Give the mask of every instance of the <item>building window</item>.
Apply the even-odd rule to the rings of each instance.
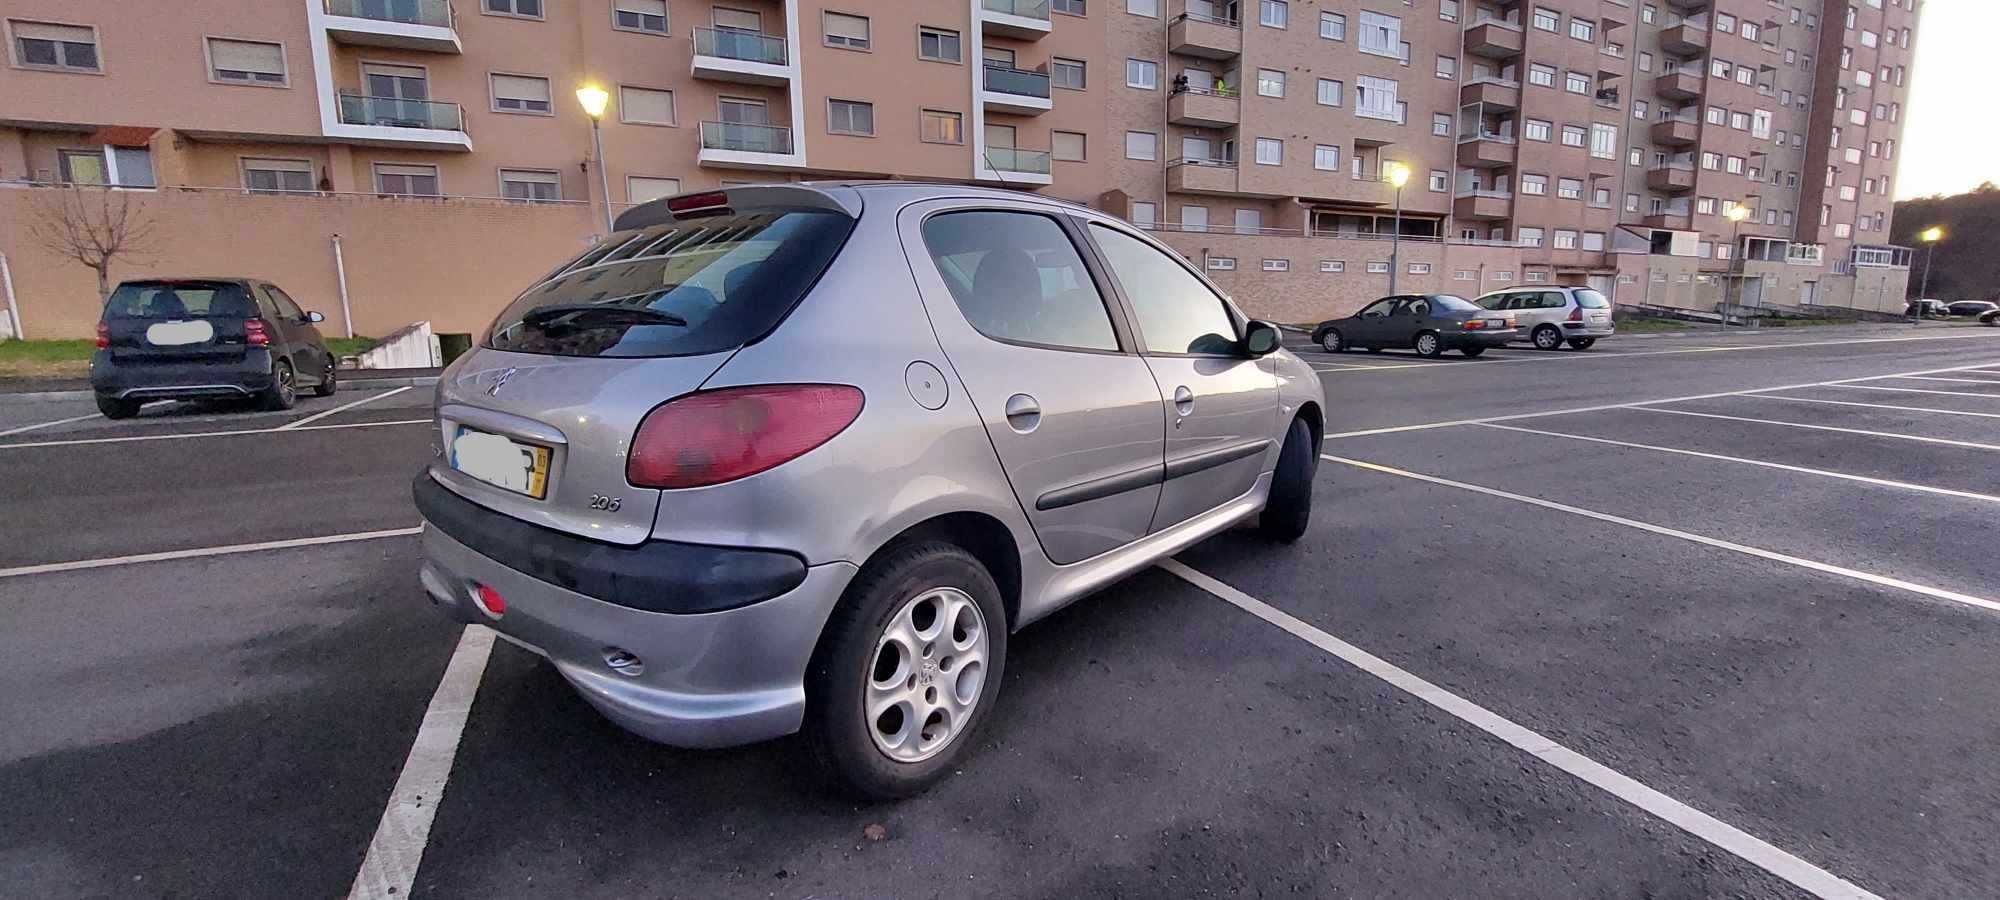
[[[1597,158],[1610,159],[1615,159],[1617,146],[1617,136],[1618,130],[1616,126],[1603,123],[1595,123],[1592,127],[1591,134],[1590,155]]]
[[[1060,131],[1052,131],[1052,158],[1059,161],[1082,161],[1086,159],[1087,138],[1084,133]]]
[[[1432,132],[1434,136],[1450,136],[1453,122],[1451,116],[1446,113],[1435,113],[1433,117]]]
[[[92,27],[14,20],[7,20],[8,28],[13,38],[16,64],[25,67],[91,72],[100,71],[96,31]]]
[[[1054,12],[1078,16],[1086,16],[1086,0],[1054,0],[1051,8]]]
[[[1524,122],[1523,131],[1524,137],[1529,140],[1545,142],[1551,138],[1552,123],[1540,120],[1529,119]]]
[[[292,193],[311,192],[314,188],[312,163],[306,160],[287,159],[244,158],[242,162],[244,189],[252,193]]]
[[[1362,10],[1360,14],[1360,30],[1359,49],[1364,52],[1400,59],[1404,56],[1401,38],[1401,20],[1395,17]]]
[[[1288,5],[1286,0],[1259,0],[1259,21],[1260,25],[1282,29],[1287,27],[1288,21]]]
[[[500,169],[501,197],[507,199],[537,201],[553,201],[561,199],[561,186],[559,173],[549,170]]]
[[[1460,13],[1459,0],[1440,0],[1439,7],[1440,18],[1445,21],[1452,22],[1458,22]]]
[[[1539,283],[1547,281],[1547,273],[1543,270],[1530,270],[1524,272],[1524,282]]]
[[[1612,193],[1610,189],[1605,187],[1596,187],[1592,189],[1591,205],[1596,207],[1609,208],[1611,204]]]
[[[1551,32],[1557,31],[1560,19],[1559,14],[1549,9],[1537,7],[1533,10],[1531,22],[1534,28]]]
[[[483,10],[489,14],[539,19],[543,17],[542,0],[483,0]]]
[[[919,27],[919,56],[923,59],[956,63],[962,61],[962,47],[960,34],[953,30],[925,27]]]
[[[1151,61],[1128,58],[1126,70],[1126,86],[1134,88],[1152,90],[1157,88],[1157,64]]]
[[[1546,194],[1547,180],[1546,175],[1530,174],[1524,174],[1520,176],[1519,185],[1520,192],[1525,195],[1531,195],[1538,196]]]
[[[1564,178],[1558,178],[1558,196],[1563,199],[1582,199],[1582,183],[1580,179]]]
[[[1283,140],[1259,137],[1255,141],[1255,162],[1260,165],[1281,165],[1283,154]]]
[[[1315,169],[1326,171],[1338,171],[1340,162],[1340,152],[1338,146],[1319,144],[1314,147],[1314,165]]]
[[[1454,279],[1458,281],[1473,281],[1477,280],[1477,270],[1467,269],[1454,270]]]
[[[1390,264],[1386,261],[1368,261],[1365,267],[1368,274],[1387,274],[1390,270]]]
[[[1324,39],[1342,41],[1346,40],[1346,19],[1344,14],[1327,12],[1321,12],[1319,26],[1319,36]]]
[[[285,56],[282,44],[217,38],[209,38],[207,42],[211,75],[211,81],[282,86],[288,82]]]
[[[440,187],[437,167],[433,165],[413,165],[376,163],[373,167],[377,193],[383,195],[406,196],[440,196]]]
[[[1261,267],[1263,271],[1272,272],[1289,272],[1289,259],[1267,258],[1262,260]]]
[[[628,202],[637,204],[672,196],[681,192],[681,181],[677,178],[638,176],[627,176]]]
[[[1536,227],[1522,227],[1517,229],[1517,245],[1524,247],[1539,247],[1543,245],[1543,229]]]
[[[1711,197],[1701,197],[1697,199],[1696,208],[1696,213],[1702,215],[1712,215],[1715,211],[1715,199]]]
[[[661,35],[669,34],[667,0],[614,0],[614,29]]]
[[[1570,21],[1569,35],[1578,40],[1594,42],[1595,28],[1593,21],[1572,17]]]
[[[1586,74],[1572,71],[1567,73],[1565,87],[1570,92],[1580,94],[1590,94],[1591,86],[1590,77]]]
[[[1318,266],[1320,272],[1325,273],[1342,273],[1346,270],[1344,260],[1337,260],[1327,259],[1325,260],[1320,260]]]
[[[1566,146],[1580,147],[1585,146],[1587,133],[1581,126],[1571,125],[1565,125],[1562,129],[1562,144]]]
[[[70,184],[135,188],[152,188],[157,186],[152,166],[150,151],[147,147],[121,147],[108,145],[92,150],[58,150],[59,177],[62,183]]]
[[[1051,85],[1055,88],[1074,90],[1084,90],[1086,85],[1086,65],[1084,61],[1060,58],[1052,58],[1050,67]]]
[[[1233,271],[1236,267],[1236,261],[1233,257],[1215,256],[1208,257],[1207,266],[1208,269],[1218,271]]]
[[[824,41],[826,45],[856,50],[867,50],[871,47],[870,30],[870,21],[867,17],[828,11],[823,13]]]
[[[1141,160],[1157,160],[1157,151],[1158,135],[1152,132],[1128,131],[1125,137],[1125,154],[1128,159]]]
[[[957,112],[925,109],[920,111],[920,140],[931,143],[960,144],[964,143],[962,114]]]
[[[670,126],[677,125],[677,113],[673,91],[626,86],[621,86],[619,90],[619,113],[621,122],[633,124]]]
[[[1316,101],[1321,105],[1340,106],[1342,101],[1342,81],[1321,78],[1317,80]]]
[[[1142,228],[1153,228],[1157,221],[1157,206],[1154,202],[1142,201],[1133,201],[1131,205],[1128,220],[1132,223]]]
[[[1180,224],[1182,229],[1188,231],[1203,232],[1207,231],[1208,217],[1206,207],[1195,205],[1184,205],[1181,207]]]
[[[1492,276],[1492,280],[1496,283],[1510,283],[1513,279],[1513,271],[1495,271]]]
[[[1285,74],[1280,71],[1260,68],[1257,72],[1257,92],[1260,96],[1276,98],[1283,98],[1285,91]]]
[[[1431,170],[1429,177],[1429,190],[1433,192],[1446,192],[1449,188],[1449,174],[1441,170]]]
[[[1552,87],[1554,83],[1556,70],[1551,66],[1536,63],[1530,65],[1529,76],[1529,83],[1538,86]]]
[[[553,114],[550,81],[545,77],[494,74],[490,76],[494,111],[502,112],[527,113],[546,115]]]
[[[1432,271],[1432,264],[1427,262],[1412,262],[1407,265],[1407,273],[1411,275],[1429,275]]]
[[[1354,113],[1358,116],[1395,121],[1402,121],[1397,99],[1398,85],[1395,80],[1363,75],[1357,77],[1357,102]]]
[[[1440,55],[1436,58],[1435,75],[1440,78],[1449,79],[1456,79],[1457,69],[1457,58],[1449,56]]]
[[[1148,17],[1158,17],[1158,0],[1126,0],[1126,8],[1128,13]]]
[[[873,108],[871,103],[836,99],[828,99],[828,133],[867,136],[874,135]]]

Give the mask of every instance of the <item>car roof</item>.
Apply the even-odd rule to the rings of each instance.
[[[860,215],[867,196],[876,195],[895,205],[933,199],[984,199],[1032,201],[1082,212],[1103,215],[1103,211],[1075,202],[1012,189],[944,183],[888,180],[812,180],[795,182],[756,183],[710,191],[683,192],[675,197],[717,193],[763,202],[775,202],[786,193],[793,194],[783,202],[801,203],[830,210],[837,209],[851,216]],[[636,206],[620,214],[614,224],[615,230],[644,227],[673,220],[667,205],[674,198],[670,196]]]
[[[270,284],[270,282],[260,279],[241,276],[154,276],[142,278],[133,278],[121,280],[118,285],[133,284],[171,282],[219,282],[249,285],[256,284]]]

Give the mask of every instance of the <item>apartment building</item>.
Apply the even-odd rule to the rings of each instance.
[[[356,330],[380,332],[420,317],[445,330],[474,330],[524,282],[601,234],[605,212],[677,192],[759,181],[887,177],[988,184],[1091,203],[1154,229],[1258,315],[1295,322],[1341,314],[1390,288],[1474,293],[1520,283],[1592,283],[1621,302],[1713,310],[1715,303],[1900,308],[1909,251],[1884,245],[1918,0],[924,0],[207,0],[168,6],[93,0],[13,0],[2,14],[9,64],[0,70],[0,184],[109,186],[145,205],[162,247],[122,265],[126,273],[210,270],[270,276],[298,295],[339,296]],[[21,305],[42,333],[86,333],[95,314],[87,273],[30,240],[34,188],[0,192],[0,240]],[[599,160],[576,88],[606,90]]]

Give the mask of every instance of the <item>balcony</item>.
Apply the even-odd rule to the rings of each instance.
[[[1502,220],[1509,217],[1513,195],[1508,191],[1481,189],[1461,188],[1454,197],[1453,216],[1460,219],[1481,220]]]
[[[982,30],[987,34],[1027,40],[1038,40],[1052,31],[1050,0],[982,0],[980,17]]]
[[[794,168],[804,165],[802,155],[797,153],[791,130],[784,126],[765,124],[702,121],[699,126],[701,145],[698,161],[701,165],[740,168]]]
[[[1650,128],[1650,138],[1655,143],[1675,147],[1690,146],[1698,142],[1700,129],[1699,120],[1692,117],[1678,117],[1656,121]]]
[[[987,62],[983,68],[981,99],[986,111],[1033,116],[1048,112],[1052,107],[1050,92],[1050,77],[1046,73],[1017,69]]]
[[[1240,104],[1238,96],[1233,90],[1225,93],[1193,88],[1189,88],[1170,95],[1168,114],[1170,123],[1185,126],[1207,128],[1225,128],[1238,126],[1240,119]]]
[[[323,0],[325,29],[331,39],[342,44],[457,54],[464,52],[455,28],[455,13],[448,0]]]
[[[1708,45],[1708,31],[1705,24],[1684,22],[1678,25],[1663,29],[1660,33],[1661,48],[1666,53],[1677,56],[1694,56],[1704,53]]]
[[[1655,165],[1648,170],[1646,179],[1649,189],[1664,193],[1683,193],[1694,189],[1696,174],[1693,164],[1670,163],[1662,165]]]
[[[1052,183],[1050,151],[987,145],[984,149],[984,157],[977,169],[979,177],[1009,185],[1031,184],[1044,185]]]
[[[1168,188],[1169,192],[1207,194],[1238,194],[1237,168],[1234,161],[1222,160],[1181,158],[1168,161]]]
[[[1457,146],[1457,165],[1475,168],[1492,168],[1513,166],[1515,161],[1515,138],[1487,131],[1475,134],[1462,135]]]
[[[1483,16],[1464,31],[1466,52],[1472,55],[1498,59],[1510,58],[1518,55],[1523,51],[1524,41],[1522,29],[1518,23]]]
[[[344,93],[339,95],[336,112],[338,125],[327,130],[328,136],[348,139],[366,145],[429,149],[471,149],[470,137],[465,130],[462,108],[458,103],[369,96]]]
[[[1701,96],[1704,80],[1699,70],[1677,69],[1666,72],[1654,80],[1654,92],[1665,99],[1684,101],[1696,99]]]
[[[1219,60],[1230,60],[1240,55],[1242,47],[1242,33],[1237,21],[1196,12],[1181,12],[1172,18],[1169,28],[1169,51],[1175,54]],[[1185,7],[1184,0],[1175,4]]]
[[[792,76],[785,38],[750,31],[734,29],[694,28],[693,33],[694,50],[691,69],[694,77],[718,81],[775,86],[787,85]]]
[[[1502,80],[1490,77],[1470,79],[1462,85],[1460,95],[1460,105],[1484,104],[1489,107],[1507,110],[1517,110],[1520,103],[1520,87],[1518,82]]]

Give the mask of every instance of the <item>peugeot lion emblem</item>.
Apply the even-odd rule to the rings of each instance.
[[[493,383],[487,390],[489,396],[497,396],[500,391],[511,377],[518,370],[517,367],[510,367],[501,371],[496,379]]]

